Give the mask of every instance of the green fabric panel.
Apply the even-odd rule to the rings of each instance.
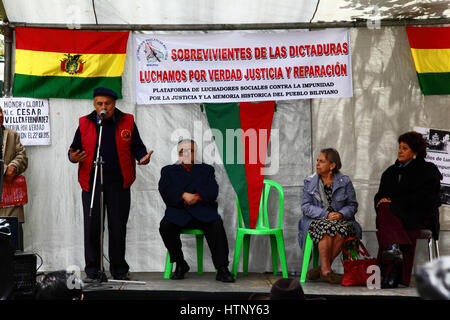
[[[90,78],[74,77],[44,76],[34,76],[18,74],[15,74],[14,79],[13,96],[18,97],[49,98],[87,99],[93,99],[93,90],[98,87],[106,87],[115,91],[118,95],[119,99],[122,98],[121,90],[122,86],[122,81],[121,77],[94,77]]]
[[[420,86],[422,91],[424,95],[443,95],[450,94],[450,73],[417,73]]]
[[[222,104],[205,104],[206,113],[208,120],[211,129],[216,129],[220,131],[223,138],[222,145],[220,145],[220,139],[216,138],[216,145],[221,155],[223,163],[231,183],[239,199],[243,217],[244,225],[248,228],[250,227],[248,193],[244,161],[243,156],[242,137],[239,131],[235,130],[241,128],[239,107],[239,103],[226,103]],[[234,138],[234,142],[230,141]],[[227,131],[227,129],[232,129]]]

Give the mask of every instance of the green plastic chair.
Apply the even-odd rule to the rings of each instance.
[[[312,240],[308,231],[306,238],[304,246],[303,254],[302,269],[301,271],[300,282],[305,282],[308,269],[310,261],[311,253],[313,253],[313,268],[317,268],[318,266],[319,258],[319,254],[318,245],[312,241]]]
[[[317,268],[318,267],[319,259],[319,255],[318,244],[314,243],[311,238],[309,233],[308,231],[306,238],[304,246],[302,266],[301,274],[300,278],[300,282],[305,282],[308,269],[310,261],[311,253],[313,253],[313,268]],[[350,253],[354,256],[352,257],[357,257],[357,254],[355,250],[350,250]],[[347,255],[343,252],[342,251],[343,259],[347,259]]]
[[[278,268],[278,256],[279,256],[283,278],[288,278],[283,232],[282,228],[283,220],[283,211],[284,193],[281,185],[274,181],[265,179],[264,180],[263,190],[261,198],[259,212],[256,227],[253,229],[243,227],[242,218],[242,212],[240,206],[238,197],[236,197],[237,210],[238,214],[238,228],[236,234],[236,238],[234,255],[232,273],[236,279],[238,270],[242,247],[244,248],[243,253],[243,274],[248,275],[248,260],[251,235],[269,235],[271,244],[272,256],[273,274],[277,276]],[[275,187],[278,192],[279,203],[278,214],[278,223],[276,228],[270,228],[268,216],[268,210],[267,206],[268,198],[271,187]]]
[[[202,230],[198,229],[182,229],[180,234],[191,234],[196,236],[197,258],[197,263],[198,267],[197,272],[200,275],[204,274],[203,273],[203,252],[204,234]],[[169,279],[173,269],[173,263],[171,263],[170,258],[169,252],[167,250],[166,259],[166,260],[164,272],[164,279]]]

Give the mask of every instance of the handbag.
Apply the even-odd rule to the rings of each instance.
[[[25,177],[22,175],[18,175],[13,181],[13,183],[3,183],[2,195],[1,199],[0,208],[10,207],[23,205],[28,202],[27,193],[27,187]]]
[[[343,251],[347,254],[348,258],[343,260],[344,273],[343,278],[341,284],[343,286],[367,286],[367,279],[371,276],[367,271],[369,266],[378,264],[376,258],[372,258],[362,242],[354,237],[350,237],[345,240]],[[355,254],[352,254],[345,249],[345,243],[355,240],[358,242],[358,246],[362,249],[358,249],[357,247],[350,249]],[[358,258],[358,252],[362,257],[363,258]]]

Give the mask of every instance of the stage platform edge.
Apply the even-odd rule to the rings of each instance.
[[[245,300],[253,293],[269,293],[274,282],[281,278],[270,273],[250,273],[245,276],[240,273],[235,283],[223,283],[215,280],[215,272],[206,272],[201,275],[190,271],[183,280],[177,280],[163,279],[163,272],[130,272],[131,280],[145,282],[145,284],[139,284],[124,282],[105,282],[94,286],[89,284],[85,286],[86,298],[99,299],[118,299],[122,298],[127,299],[175,299],[218,300],[222,299]],[[323,297],[328,300],[343,299],[391,299],[399,300],[421,299],[413,281],[410,287],[399,286],[395,289],[370,289],[366,287],[347,287],[325,283],[320,281],[307,281],[301,284],[305,296],[309,298],[318,298]],[[299,280],[299,276],[289,276],[293,278]]]

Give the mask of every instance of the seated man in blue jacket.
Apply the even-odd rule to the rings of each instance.
[[[201,229],[204,233],[212,255],[213,264],[217,270],[216,280],[224,282],[234,282],[234,278],[228,270],[228,257],[229,249],[226,235],[222,220],[217,209],[218,186],[216,181],[213,166],[201,163],[195,163],[195,142],[191,140],[181,140],[177,147],[179,159],[175,164],[162,167],[159,185],[159,191],[167,207],[163,218],[160,223],[160,233],[164,243],[170,255],[171,262],[176,264],[175,272],[170,277],[174,280],[183,279],[185,274],[189,271],[189,267],[183,256],[182,247],[180,236],[181,229]]]

